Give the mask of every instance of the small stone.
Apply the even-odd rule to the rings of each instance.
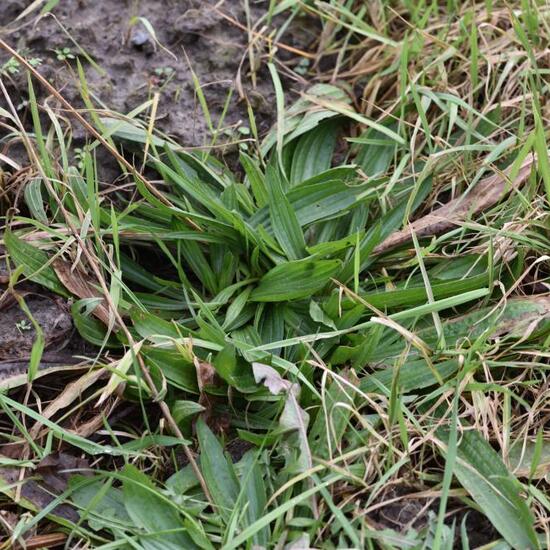
[[[153,41],[149,33],[145,30],[139,27],[133,27],[131,31],[130,38],[130,43],[134,49],[144,52],[148,55],[152,54],[155,50],[155,46]]]

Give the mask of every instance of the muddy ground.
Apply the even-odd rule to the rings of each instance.
[[[76,56],[83,63],[90,88],[96,96],[96,104],[127,114],[158,92],[161,96],[157,118],[157,127],[173,136],[185,147],[199,147],[209,143],[210,135],[196,95],[190,67],[198,77],[216,126],[230,91],[234,91],[224,125],[236,130],[242,126],[249,126],[244,93],[254,108],[260,134],[268,129],[274,118],[273,86],[264,68],[259,67],[260,75],[254,86],[250,78],[250,66],[247,51],[248,33],[236,24],[247,26],[243,0],[227,0],[223,2],[212,0],[61,0],[51,13],[37,19],[39,10],[20,20],[16,18],[31,4],[30,0],[2,0],[0,8],[0,35],[12,46],[29,57],[41,59],[38,69],[75,105],[81,105],[76,68]],[[315,40],[316,28],[296,20],[282,38],[287,45],[303,48]],[[26,92],[26,77],[23,73],[11,74],[4,69],[3,77],[21,97],[14,98],[23,109]],[[249,0],[249,19],[252,25],[267,11],[268,1]],[[10,57],[0,52],[0,67],[6,63]],[[241,92],[236,91],[235,80],[242,82]],[[290,65],[300,62],[285,56]],[[86,55],[100,68],[95,68]],[[277,58],[285,58],[284,51]]]

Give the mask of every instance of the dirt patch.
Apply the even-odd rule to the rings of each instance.
[[[228,21],[224,15],[242,24],[247,24],[242,0],[229,0],[225,2],[182,0],[103,0],[99,2],[84,0],[61,0],[51,14],[32,20],[14,21],[29,3],[22,0],[3,0],[0,15],[0,30],[2,37],[28,57],[41,59],[38,68],[74,105],[82,105],[76,68],[76,57],[84,65],[89,86],[95,97],[97,106],[101,104],[117,112],[128,113],[159,92],[160,100],[157,116],[157,127],[176,138],[184,146],[196,147],[209,144],[210,132],[200,107],[193,81],[190,65],[200,81],[215,126],[218,121],[240,70],[242,76],[243,90],[253,106],[260,133],[268,129],[274,118],[273,88],[268,75],[263,73],[253,87],[248,77],[247,32]],[[238,133],[240,127],[249,126],[246,105],[235,91],[232,96],[223,126]],[[286,44],[302,47],[314,39],[315,29],[295,24],[284,36]],[[26,94],[26,77],[23,73],[9,74],[4,71],[4,76],[21,95]],[[252,23],[267,11],[268,1],[251,2],[249,15]],[[70,40],[71,36],[100,69],[95,68]],[[7,56],[3,51],[0,55],[0,64],[6,64]],[[14,98],[14,102],[24,107],[24,98]],[[151,36],[154,31],[157,41]]]
[[[29,318],[16,302],[9,299],[9,294],[5,297],[0,307],[2,314],[2,323],[0,327],[0,360],[19,358],[28,358],[36,337],[36,333]],[[25,295],[25,302],[35,321],[39,324],[43,331],[46,349],[52,348],[61,349],[71,336],[72,330],[72,319],[68,309],[61,299],[38,295]]]

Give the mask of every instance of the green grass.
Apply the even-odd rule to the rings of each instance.
[[[317,58],[334,62],[329,74],[310,69],[311,86],[294,102],[286,95],[276,62],[267,64],[276,94],[276,125],[263,141],[250,144],[232,171],[215,155],[191,153],[155,131],[144,113],[155,109],[155,99],[128,116],[92,117],[96,128],[74,166],[70,125],[51,107],[44,118],[29,79],[32,132],[27,132],[9,104],[0,113],[28,150],[33,170],[6,221],[3,241],[13,267],[11,287],[28,280],[73,301],[71,310],[78,333],[98,348],[90,369],[58,395],[51,395],[35,377],[45,342],[38,330],[26,387],[0,396],[4,439],[25,445],[25,467],[31,470],[57,450],[88,460],[87,476],[76,467],[64,491],[47,507],[23,497],[4,475],[4,502],[23,515],[11,535],[17,539],[52,530],[68,533],[67,547],[78,542],[94,548],[475,548],[544,548],[548,546],[548,455],[546,381],[550,327],[548,202],[549,192],[547,81],[548,7],[539,2],[333,2],[272,2],[266,17],[316,18],[321,28]],[[99,183],[97,165],[109,150],[116,153],[127,184],[106,193]],[[80,520],[61,518],[52,511],[59,501],[72,504]],[[127,164],[120,151],[147,167],[154,183]],[[134,418],[116,420],[116,410],[131,404]],[[235,443],[247,444],[245,455],[234,460],[229,453]],[[216,141],[221,126],[207,114]],[[82,71],[83,96],[90,101]]]

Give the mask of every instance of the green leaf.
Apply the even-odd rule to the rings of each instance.
[[[276,143],[280,132],[284,132],[285,144],[304,134],[317,126],[323,120],[336,116],[335,111],[320,108],[316,102],[323,99],[328,100],[332,100],[342,105],[350,104],[350,97],[340,88],[331,84],[316,84],[307,90],[307,95],[300,98],[287,110],[282,129],[275,127],[268,133],[261,146],[261,150],[264,156]]]
[[[338,330],[334,322],[322,309],[314,300],[310,300],[309,312],[310,316],[315,322],[320,323],[334,330]]]
[[[337,137],[338,124],[332,121],[321,124],[300,138],[293,155],[290,177],[290,185],[296,185],[306,180],[311,177],[321,173],[330,168]]]
[[[244,393],[253,392],[257,390],[252,374],[250,366],[242,362],[237,355],[234,346],[227,344],[215,357],[212,363],[217,373],[226,383]]]
[[[270,201],[269,210],[274,234],[279,244],[287,256],[291,260],[296,260],[304,257],[305,253],[305,242],[303,233],[295,212],[283,191],[283,186],[280,175],[275,168],[268,166],[267,175],[268,190]]]
[[[25,187],[24,191],[25,201],[33,217],[45,225],[48,225],[49,223],[44,207],[42,193],[42,181],[37,178],[30,181]]]
[[[71,307],[71,313],[75,327],[80,335],[87,341],[97,346],[114,347],[112,348],[120,347],[120,343],[112,335],[108,333],[107,328],[104,324],[96,318],[91,313],[97,304],[97,299],[93,298],[91,299],[84,299],[76,301]]]
[[[110,481],[105,482],[98,476],[90,481],[89,477],[77,475],[72,475],[69,481],[69,485],[72,489],[71,500],[81,509],[80,513],[81,517],[86,517],[89,524],[92,529],[97,530],[105,529],[112,525],[113,520],[126,524],[130,524],[131,520],[126,511],[123,499],[122,491],[111,486]]]
[[[65,297],[69,296],[65,288],[59,280],[54,270],[49,263],[49,256],[43,251],[26,242],[15,235],[11,230],[7,229],[4,235],[4,242],[9,253],[10,258],[17,267],[22,266],[24,275],[33,281]]]
[[[398,307],[406,307],[421,304],[427,302],[427,295],[426,288],[418,286],[410,288],[384,292],[369,293],[361,294],[362,299],[371,305],[379,309],[388,309]],[[486,273],[477,276],[454,280],[446,282],[433,284],[432,289],[434,298],[439,299],[450,297],[465,292],[481,288],[487,285],[489,277]]]
[[[183,521],[175,506],[168,498],[163,496],[158,489],[147,476],[131,464],[127,464],[122,471],[122,479],[124,506],[134,525],[145,531],[148,535],[140,538],[140,543],[145,550],[166,550],[186,548],[198,548],[183,530]],[[175,531],[180,531],[168,533],[163,531]]]
[[[348,185],[343,179],[331,179],[319,182],[312,179],[289,190],[286,196],[294,212],[300,226],[304,227],[318,221],[344,214],[356,205],[364,203],[366,198],[362,198],[367,188],[361,185]],[[268,232],[273,229],[268,216],[268,209],[264,208],[258,211],[250,220],[252,226],[263,225]]]
[[[341,262],[337,260],[324,260],[314,261],[304,260],[284,263],[275,267],[265,274],[258,286],[252,293],[250,297],[251,301],[270,302],[284,301],[308,297],[322,289],[338,271],[341,266]]]
[[[349,141],[361,144],[357,153],[356,161],[366,175],[370,177],[385,173],[388,169],[394,157],[396,149],[395,142],[386,138],[379,131],[372,129],[368,129],[362,137],[354,140],[350,139]]]
[[[262,468],[255,453],[250,451],[246,453],[237,466],[247,505],[246,513],[247,525],[252,525],[263,516],[266,511],[267,501],[266,487],[262,475]],[[254,544],[266,549],[269,545],[270,530],[268,524],[254,534],[252,538]]]
[[[240,491],[240,486],[232,464],[224,455],[222,447],[217,439],[201,417],[196,424],[197,434],[201,452],[200,457],[200,468],[209,491],[221,517],[228,521],[233,513]]]
[[[32,323],[36,336],[32,346],[28,370],[28,381],[32,382],[37,375],[45,345],[45,340],[44,333],[41,326],[33,316],[23,297],[19,295],[16,295],[16,299],[21,309]]]
[[[348,106],[334,100],[317,99],[311,98],[312,101],[323,108],[347,117],[360,123],[383,134],[398,144],[402,145],[406,145],[404,138],[383,124],[377,122],[353,110]]]
[[[156,367],[166,378],[171,385],[191,393],[197,393],[198,391],[196,376],[196,369],[191,359],[183,354],[188,351],[185,349],[176,349],[178,350],[143,347],[142,352],[148,366]]]
[[[508,470],[497,453],[481,435],[477,430],[466,430],[460,434],[454,473],[459,481],[477,503],[493,525],[513,548],[522,549],[531,549],[540,548],[534,528],[534,518],[525,500],[521,495],[523,491],[520,483]],[[438,430],[438,435],[445,444],[448,440],[449,434],[447,430]]]
[[[194,416],[204,411],[206,409],[201,405],[195,401],[177,400],[171,405],[171,412],[175,422],[188,433],[190,431],[191,421]]]
[[[418,359],[409,361],[400,368],[398,382],[400,390],[405,393],[432,386],[437,383],[433,369],[430,368],[424,359]],[[366,393],[383,393],[381,388],[386,387],[389,393],[395,373],[394,368],[379,370],[361,380],[360,389]],[[457,360],[453,359],[439,362],[434,365],[441,378],[445,380],[450,376],[456,373],[459,367]]]
[[[245,171],[247,179],[257,204],[260,208],[261,207],[269,203],[269,198],[265,182],[265,177],[256,161],[246,154],[241,151],[240,158],[241,164]]]
[[[131,311],[131,317],[134,327],[140,336],[154,342],[165,342],[168,338],[176,339],[190,335],[188,329],[176,323],[165,320],[153,314],[136,309]]]
[[[217,284],[216,277],[203,252],[197,243],[192,241],[180,241],[180,250],[187,264],[195,274],[200,282],[205,287],[208,292],[215,295],[217,292]]]

